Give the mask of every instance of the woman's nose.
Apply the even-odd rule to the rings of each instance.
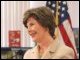
[[[29,26],[28,28],[28,32],[31,30]]]
[[[31,27],[28,27],[28,31],[29,33],[33,30],[32,29]]]

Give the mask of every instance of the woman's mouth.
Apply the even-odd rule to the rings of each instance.
[[[37,32],[34,32],[30,33],[30,36],[33,37],[35,36]]]

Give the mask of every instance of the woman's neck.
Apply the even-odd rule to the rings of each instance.
[[[53,40],[53,39],[50,35],[46,35],[42,38],[43,39],[39,41],[41,42],[38,43],[40,49],[43,50],[47,49],[49,45],[50,45]]]

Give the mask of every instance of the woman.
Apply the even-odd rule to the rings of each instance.
[[[74,57],[74,53],[73,49],[72,49],[69,47],[60,42],[58,39],[56,39],[54,32],[55,31],[55,27],[56,27],[54,22],[55,20],[54,16],[50,9],[47,7],[41,7],[37,8],[31,9],[25,12],[23,22],[24,26],[28,29],[28,31],[34,42],[38,43],[37,44],[34,48],[27,51],[24,56],[24,59],[73,59]]]

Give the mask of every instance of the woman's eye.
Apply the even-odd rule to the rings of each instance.
[[[35,24],[31,23],[30,26],[33,26]]]
[[[34,25],[32,22],[31,24],[27,25],[27,27],[30,27]]]
[[[33,26],[34,24],[35,23],[31,23],[26,25],[28,27],[26,28]]]

